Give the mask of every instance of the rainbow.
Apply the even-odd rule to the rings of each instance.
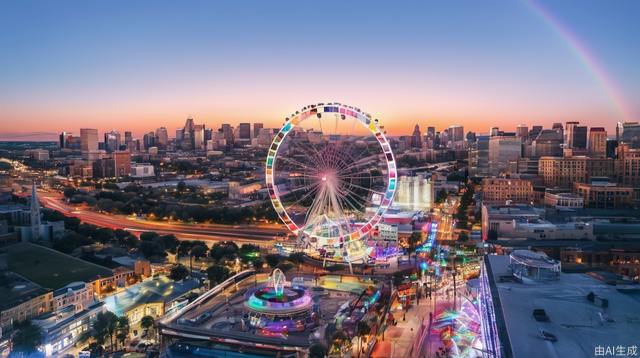
[[[558,19],[548,10],[535,0],[528,0],[524,3],[546,23],[548,27],[562,39],[573,53],[580,61],[587,71],[609,99],[611,103],[620,116],[620,119],[626,121],[630,120],[630,115],[622,95],[615,82],[594,54],[588,48],[576,35],[576,34]]]

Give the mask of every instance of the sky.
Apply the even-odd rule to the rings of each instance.
[[[378,118],[392,136],[411,132],[414,125],[443,127],[462,123],[466,129],[486,133],[491,125],[512,131],[518,123],[549,125],[574,119],[591,126],[605,126],[611,134],[617,121],[640,120],[640,20],[640,2],[634,0],[478,1],[244,1],[175,1],[153,0],[73,1],[0,1],[0,139],[25,140],[48,137],[63,130],[78,133],[80,127],[133,131],[136,136],[164,125],[172,136],[190,114],[208,127],[218,128],[221,123],[262,122],[271,127],[280,126],[286,116],[307,104],[336,101],[360,107]]]

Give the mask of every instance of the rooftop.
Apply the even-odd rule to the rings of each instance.
[[[554,357],[593,356],[596,346],[611,346],[636,344],[640,333],[640,301],[629,295],[618,291],[615,286],[607,285],[585,274],[560,274],[559,280],[551,281],[520,283],[507,280],[500,280],[501,276],[510,275],[509,256],[490,255],[484,259],[491,267],[492,277],[488,278],[496,285],[502,313],[509,341],[514,357],[529,357],[533,351],[539,356]],[[548,322],[537,321],[533,316],[534,309],[543,309],[549,318]],[[557,342],[541,340],[539,332],[541,328],[557,337]],[[608,308],[602,308],[601,299],[608,299]],[[586,298],[592,292],[596,298],[593,302]]]
[[[112,276],[112,271],[106,268],[59,252],[45,247],[28,243],[20,243],[8,247],[8,264],[9,270],[13,271],[23,276],[41,286],[56,289],[63,287],[71,282],[79,281],[90,282],[102,277],[108,277]]]
[[[16,306],[50,291],[43,288],[32,282],[27,280],[12,272],[0,273],[0,310],[4,310]]]

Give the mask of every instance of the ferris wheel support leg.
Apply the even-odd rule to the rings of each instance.
[[[348,261],[350,273],[351,274],[353,275],[353,269],[351,261],[350,260]]]

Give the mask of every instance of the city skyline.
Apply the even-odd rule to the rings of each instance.
[[[640,31],[632,18],[639,5],[632,2],[617,2],[614,7],[591,1],[577,9],[568,2],[494,2],[478,6],[468,2],[464,8],[437,4],[410,4],[390,10],[374,3],[363,7],[351,3],[323,9],[300,3],[260,4],[244,7],[198,3],[182,8],[163,3],[153,8],[97,5],[5,4],[0,42],[9,51],[1,57],[0,76],[6,79],[0,86],[0,138],[44,139],[33,132],[45,133],[46,139],[54,139],[59,131],[88,127],[104,132],[113,129],[133,131],[136,136],[164,125],[171,134],[191,114],[199,122],[216,129],[223,123],[262,122],[267,127],[278,127],[291,109],[307,103],[336,101],[370,109],[392,136],[410,133],[414,124],[446,128],[451,122],[463,125],[467,131],[487,132],[489,123],[510,130],[520,123],[550,127],[553,122],[579,121],[589,126],[604,126],[611,135],[617,121],[638,120],[639,74],[633,66],[640,57],[640,50],[629,45]],[[307,15],[308,22],[291,22]],[[79,12],[100,16],[78,17]],[[355,19],[363,26],[351,26]],[[140,16],[147,10],[153,16]]]

